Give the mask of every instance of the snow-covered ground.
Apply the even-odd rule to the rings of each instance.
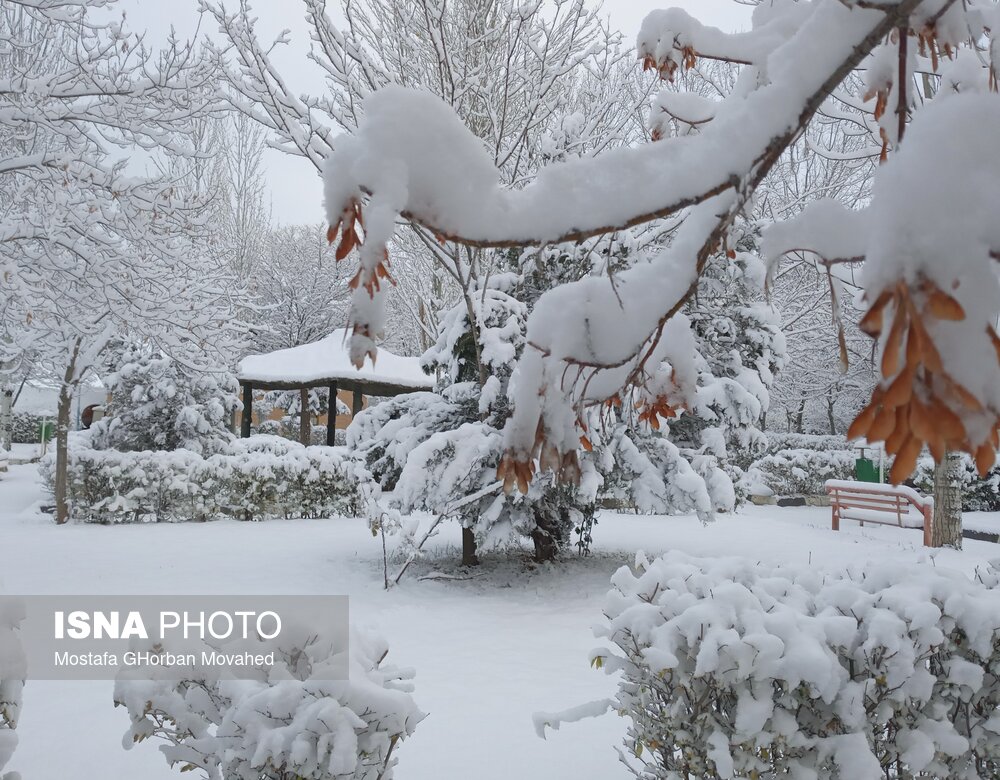
[[[614,681],[588,668],[587,652],[596,645],[589,628],[599,617],[610,574],[641,548],[651,555],[675,548],[697,555],[742,555],[758,560],[836,567],[865,561],[934,559],[935,564],[968,571],[1000,553],[998,544],[965,540],[965,551],[928,551],[920,546],[920,531],[846,524],[838,534],[829,529],[829,508],[748,507],[705,528],[695,519],[603,514],[595,531],[595,554],[541,567],[531,566],[527,554],[485,555],[485,565],[468,580],[420,580],[432,570],[455,573],[457,529],[451,525],[435,541],[430,560],[410,569],[400,586],[387,593],[382,590],[381,546],[360,520],[332,520],[125,526],[55,525],[37,510],[43,498],[34,466],[22,465],[0,476],[0,548],[4,552],[0,586],[7,593],[38,594],[80,593],[312,593],[349,594],[353,622],[375,626],[391,643],[390,659],[417,668],[416,699],[428,716],[400,752],[400,780],[501,779],[531,777],[611,780],[627,776],[614,751],[624,732],[624,723],[612,716],[568,726],[542,741],[533,733],[531,713],[558,710],[611,693]],[[127,752],[120,747],[128,717],[111,705],[112,682],[35,682],[26,685],[19,746],[10,766],[32,780],[62,780],[84,776],[154,779],[176,777],[150,742]],[[1000,524],[1000,515],[979,515],[982,520]]]

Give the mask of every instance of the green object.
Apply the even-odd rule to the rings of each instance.
[[[39,437],[40,441],[49,442],[52,438],[54,434],[54,422],[46,420],[39,423]]]
[[[855,479],[860,482],[879,483],[880,481],[878,468],[870,458],[857,458],[855,465]]]

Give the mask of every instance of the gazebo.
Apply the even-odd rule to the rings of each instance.
[[[419,358],[398,356],[380,347],[375,364],[368,357],[360,370],[352,365],[348,350],[349,332],[345,329],[339,329],[319,341],[269,353],[249,356],[240,361],[236,375],[242,387],[243,405],[241,436],[250,437],[252,418],[253,394],[255,390],[300,390],[303,410],[308,406],[308,389],[316,387],[328,387],[330,394],[330,408],[327,419],[327,445],[333,446],[336,426],[337,392],[342,389],[353,393],[352,414],[357,414],[362,409],[364,396],[392,396],[433,388],[434,379],[421,369]],[[302,414],[300,426],[300,441],[308,444],[311,425],[307,415]]]

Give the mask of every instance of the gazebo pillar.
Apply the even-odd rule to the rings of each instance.
[[[241,418],[241,438],[249,438],[251,434],[252,413],[253,391],[252,383],[246,382],[242,384],[243,394],[243,408]]]
[[[309,389],[305,387],[300,389],[300,424],[299,435],[300,443],[307,447],[310,443],[311,439],[311,417],[309,411]]]
[[[337,411],[337,382],[332,382],[329,387],[327,430],[326,442],[327,446],[335,446],[335,438]]]

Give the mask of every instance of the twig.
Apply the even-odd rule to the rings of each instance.
[[[463,507],[483,497],[498,492],[503,486],[503,482],[498,480],[484,488],[449,505],[434,521],[417,544],[412,550],[392,581],[393,585],[398,584],[406,570],[416,559],[418,553],[433,534],[442,521]],[[389,587],[387,583],[386,590]]]

